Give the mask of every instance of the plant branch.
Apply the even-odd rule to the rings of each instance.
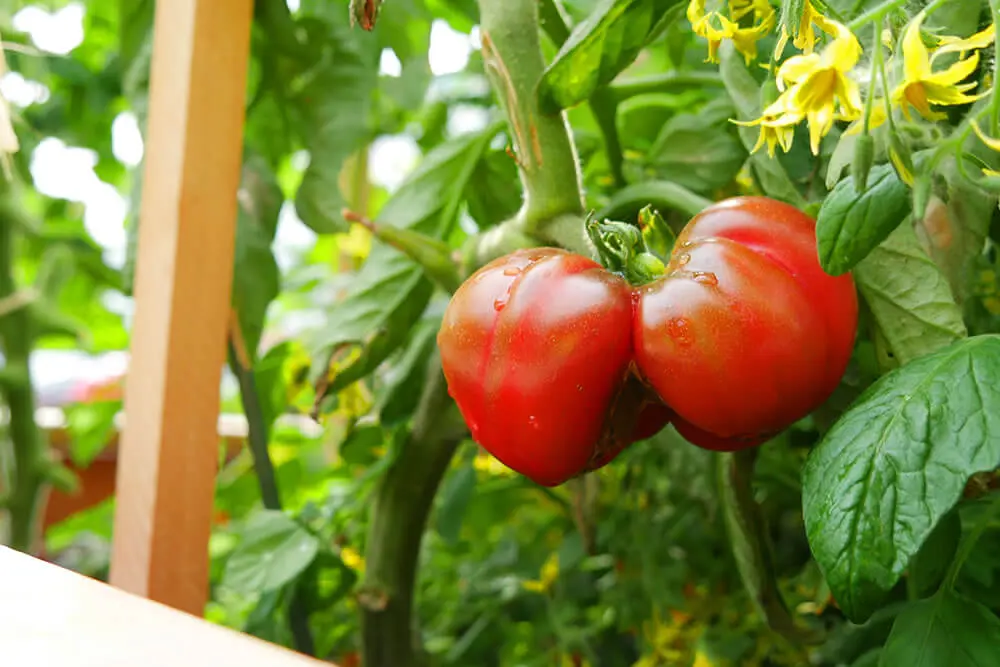
[[[740,576],[753,604],[772,630],[794,643],[813,643],[820,640],[819,634],[797,626],[786,605],[779,589],[774,567],[772,550],[764,516],[753,496],[752,479],[757,450],[752,448],[734,453],[719,454],[717,461],[717,480],[724,521]]]
[[[239,383],[241,400],[248,425],[248,442],[263,504],[266,509],[279,511],[283,509],[274,467],[268,451],[268,445],[270,426],[267,422],[263,412],[252,367],[239,333],[238,322],[234,312],[230,329],[229,352],[229,365]],[[308,611],[294,587],[290,592],[289,609],[289,624],[296,650],[311,656],[315,655],[315,645],[309,625]]]
[[[38,535],[40,509],[47,485],[47,447],[42,433],[35,421],[35,396],[29,371],[29,359],[34,342],[34,331],[30,307],[9,311],[0,321],[0,335],[5,361],[5,370],[23,370],[23,373],[11,373],[11,381],[0,386],[10,412],[9,432],[12,448],[14,469],[6,502],[10,518],[10,547],[28,553],[33,551]],[[15,226],[12,221],[20,217],[13,201],[10,183],[0,179],[0,300],[13,299],[18,292],[14,276],[15,248]]]
[[[603,136],[608,163],[616,186],[621,187],[625,185],[623,169],[623,153],[616,123],[618,101],[605,85],[593,93],[588,102],[591,111]],[[557,0],[540,0],[539,7],[542,28],[554,44],[559,47],[570,37],[570,24]]]
[[[414,593],[421,543],[436,491],[466,429],[452,425],[454,404],[449,397],[439,359],[435,358],[408,436],[376,489],[365,554],[366,565],[365,576],[360,596],[363,664],[367,667],[411,667],[424,663],[418,644],[413,614]]]
[[[525,203],[519,215],[523,231],[529,235],[536,235],[556,241],[564,240],[551,238],[552,221],[567,215],[581,215],[583,211],[582,182],[576,152],[565,113],[546,115],[541,112],[537,101],[536,88],[545,68],[539,36],[539,9],[537,0],[479,0],[483,55],[489,77],[506,115],[525,191]],[[583,225],[579,224],[576,233],[576,246],[587,246]]]

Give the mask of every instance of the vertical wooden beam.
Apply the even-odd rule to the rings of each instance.
[[[217,457],[217,422],[230,300],[250,35],[253,0],[170,0],[156,3],[150,98],[135,289],[136,307],[125,396],[125,423],[116,483],[117,495],[110,584],[200,616],[207,598],[208,551]]]

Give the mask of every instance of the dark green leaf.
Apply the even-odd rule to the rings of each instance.
[[[251,158],[244,166],[241,186],[238,196],[239,205],[236,232],[232,302],[236,311],[245,348],[251,359],[255,358],[270,302],[278,295],[280,278],[278,269],[271,247],[277,227],[279,211],[283,200],[281,191],[273,174],[261,158]]]
[[[720,49],[720,63],[719,70],[728,93],[737,111],[737,120],[750,121],[759,117],[761,109],[760,104],[760,83],[755,80],[746,65],[743,57],[728,41],[723,43]],[[759,151],[751,156],[750,163],[754,174],[765,194],[803,209],[806,202],[779,161],[768,156],[766,151]],[[740,126],[738,130],[741,139],[748,152],[756,145],[760,128]]]
[[[321,346],[321,361],[315,372],[326,374],[325,394],[334,393],[371,372],[406,340],[413,325],[422,314],[433,292],[433,285],[417,264],[396,250],[382,245],[375,245],[363,267],[351,283],[351,291],[344,301],[337,305]],[[495,131],[491,128],[481,133],[466,135],[440,147],[427,156],[412,176],[386,204],[378,217],[380,223],[409,228],[436,238],[444,237],[456,223],[461,198],[469,179]]]
[[[931,598],[915,603],[898,617],[879,661],[880,667],[996,667],[1000,653],[1000,619],[986,607],[950,592],[942,591]]]
[[[378,410],[380,422],[386,426],[394,426],[408,419],[418,405],[421,389],[426,379],[429,361],[436,344],[436,337],[441,321],[438,317],[424,319],[414,327],[411,339],[397,360],[387,369],[385,381],[386,385],[378,399]]]
[[[360,31],[351,31],[346,24],[346,11],[342,23],[329,23],[330,34],[324,45],[327,52],[320,54],[325,63],[318,72],[310,72],[311,82],[296,96],[295,103],[310,160],[295,199],[296,211],[304,223],[317,233],[322,234],[346,231],[347,225],[340,215],[345,201],[340,190],[340,171],[345,160],[369,139],[370,131],[369,122],[372,92],[377,78],[377,54],[374,40],[366,39]]]
[[[571,107],[588,99],[598,87],[608,83],[633,62],[643,47],[659,34],[670,22],[680,17],[683,3],[678,0],[602,0],[586,20],[577,25],[545,72],[539,84],[539,103],[544,111],[552,113]]]
[[[981,336],[960,341],[939,352],[920,358],[882,377],[860,396],[851,409],[837,422],[811,454],[803,470],[803,509],[808,538],[814,555],[844,613],[855,622],[863,621],[879,606],[939,520],[954,507],[971,475],[1000,465],[1000,336]]]
[[[516,162],[503,151],[490,151],[477,165],[469,181],[465,194],[470,215],[482,229],[499,223],[511,217],[516,213],[522,202],[522,195],[517,173]]]
[[[316,556],[319,548],[319,540],[295,521],[280,511],[260,510],[253,515],[243,530],[241,542],[229,558],[222,580],[223,585],[237,592],[245,594],[261,594],[276,590],[288,583],[306,569]]]
[[[891,165],[883,164],[870,169],[866,191],[860,194],[855,188],[853,178],[841,179],[823,202],[817,218],[817,240],[820,262],[825,271],[833,275],[840,275],[852,269],[895,230],[910,212],[910,200],[908,188],[897,176]]]
[[[952,510],[941,519],[928,536],[920,550],[911,560],[907,576],[911,580],[910,584],[916,591],[919,596],[924,597],[936,590],[941,583],[956,553],[962,534],[962,523],[958,513]]]
[[[437,532],[447,543],[455,543],[458,539],[465,513],[475,491],[477,478],[475,469],[470,458],[462,464],[461,468],[448,478],[442,489],[440,505],[437,511],[436,524]]]
[[[728,120],[734,115],[734,110],[727,100],[723,99],[707,105],[697,113],[685,113],[675,116],[664,125],[648,155],[649,167],[661,177],[669,179],[696,192],[708,194],[730,183],[739,171],[747,157],[747,152],[740,140],[736,137]]]
[[[375,449],[385,444],[386,440],[383,428],[376,424],[364,424],[354,428],[346,439],[339,447],[339,454],[345,462],[357,465],[369,465],[378,459]]]
[[[854,275],[858,288],[869,307],[876,323],[897,362],[903,364],[955,342],[967,335],[960,308],[956,304],[946,279],[920,246],[911,224],[905,223],[897,228],[856,267]]]

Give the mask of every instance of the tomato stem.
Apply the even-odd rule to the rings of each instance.
[[[643,285],[653,281],[664,274],[665,266],[662,260],[648,250],[643,234],[638,227],[622,222],[607,220],[601,222],[591,219],[587,225],[587,231],[597,250],[602,263],[609,271],[621,275],[633,286]]]
[[[565,112],[552,115],[541,113],[536,90],[545,69],[539,29],[539,3],[535,0],[479,0],[483,60],[494,91],[506,115],[525,195],[524,205],[518,215],[521,233],[588,255],[589,247],[582,223],[584,204],[581,175],[576,151]],[[572,224],[564,224],[567,216],[573,217]]]

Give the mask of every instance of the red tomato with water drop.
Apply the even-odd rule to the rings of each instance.
[[[670,413],[631,375],[633,300],[629,283],[587,258],[551,247],[518,251],[487,264],[470,277],[455,293],[445,313],[438,337],[444,375],[475,441],[504,464],[543,485],[555,486],[585,471],[603,466],[632,441],[653,434],[666,424]]]
[[[793,206],[763,197],[741,197],[719,202],[693,218],[679,235],[665,276],[637,290],[634,336],[635,360],[646,381],[675,413],[674,425],[690,442],[710,449],[735,450],[759,444],[811,412],[829,397],[841,379],[853,349],[859,304],[850,274],[834,277],[824,272],[818,261],[814,221]]]

